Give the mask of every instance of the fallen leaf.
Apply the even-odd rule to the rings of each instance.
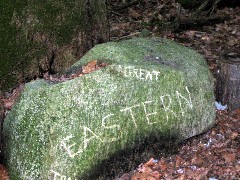
[[[202,179],[207,179],[207,177],[206,177],[209,171],[209,169],[205,168],[201,168],[198,173],[194,178],[195,179],[201,180]]]
[[[200,157],[196,155],[196,156],[192,158],[192,164],[199,166],[201,166],[203,163],[203,159]]]
[[[0,165],[0,180],[9,180],[9,178],[7,170],[1,163]]]
[[[149,161],[144,164],[144,166],[149,166],[150,167],[155,165],[156,163],[154,160],[154,158],[151,158]]]
[[[130,22],[125,22],[127,23],[118,23],[114,25],[113,25],[112,29],[113,27],[113,30],[117,30],[128,29],[130,26]]]
[[[176,180],[185,180],[186,179],[186,175],[184,174],[180,175],[177,179],[176,177]]]
[[[142,172],[146,173],[150,173],[154,171],[152,170],[151,167],[143,165],[144,164],[141,164],[138,169],[139,172],[144,173]]]
[[[230,137],[232,138],[230,139],[234,139],[233,140],[237,138],[239,134],[237,133],[239,132],[234,131],[232,132]]]
[[[82,67],[82,72],[85,74],[87,74],[95,70],[96,70],[97,65],[98,61],[99,60],[94,60],[90,62],[86,64],[87,65]]]
[[[162,161],[158,161],[160,162],[158,163],[162,171],[165,171],[167,168],[167,163],[165,161],[161,160]]]
[[[2,100],[4,104],[5,109],[10,110],[11,109],[13,104],[14,104],[14,100],[12,99],[2,99]]]
[[[149,173],[144,173],[146,172],[142,173],[137,173],[132,176],[132,180],[159,180],[161,176],[156,170],[156,173],[151,174]]]
[[[131,174],[127,173],[123,174],[118,180],[130,180],[131,178]]]
[[[180,156],[176,155],[175,159],[176,163],[175,161],[175,166],[178,167],[182,164],[183,160]]]
[[[136,19],[140,18],[141,16],[138,12],[130,8],[129,10],[129,14],[131,18]]]
[[[234,153],[227,153],[227,152],[223,154],[223,158],[224,158],[226,162],[231,162],[235,160],[236,156],[236,154]]]
[[[239,172],[240,172],[240,165],[238,163],[236,166],[235,164],[236,171]]]

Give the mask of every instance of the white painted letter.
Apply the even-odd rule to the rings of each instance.
[[[74,143],[68,146],[65,142],[66,141],[70,141],[68,140],[74,137],[71,135],[69,136],[68,136],[62,140],[60,144],[67,153],[69,156],[69,157],[73,158],[77,155],[83,152],[83,150],[79,148],[77,152],[75,153],[72,152],[70,148],[76,145],[76,143]]]
[[[104,127],[104,129],[112,129],[117,128],[118,132],[120,132],[121,134],[120,127],[120,126],[116,124],[110,126],[106,126],[105,124],[105,120],[109,117],[115,115],[113,114],[109,113],[111,114],[109,114],[102,119],[102,127]],[[110,139],[106,141],[109,142],[112,142],[117,140],[121,138],[117,138],[113,137],[114,138],[108,138]],[[107,140],[105,140],[103,140],[105,141]]]
[[[148,104],[154,102],[152,101],[145,101],[147,102],[142,102],[144,109],[144,110],[148,124],[153,124],[157,122],[150,122],[149,117],[151,115],[157,114],[157,112],[149,113],[147,113],[147,112],[145,104]]]
[[[166,113],[167,121],[169,119],[168,112],[170,112],[176,117],[177,117],[175,113],[170,109],[170,106],[172,101],[171,96],[167,94],[167,95],[162,96],[160,97],[164,110]],[[165,99],[166,96],[168,99],[168,103],[166,106],[166,103],[164,99]]]
[[[90,128],[83,126],[84,132],[84,143],[83,141],[84,145],[83,149],[86,149],[90,140],[96,138],[102,142],[103,142],[101,138],[94,133],[93,132]],[[89,132],[94,136],[91,136],[91,137],[87,139],[87,132]]]
[[[145,78],[141,76],[145,75],[144,74],[144,72],[145,70],[140,68],[139,76],[140,80],[145,80]]]
[[[52,180],[57,180],[58,179],[63,180],[67,180],[67,177],[62,175],[59,173],[52,170],[50,170],[51,174],[55,174],[54,175]],[[52,176],[50,174],[50,180]],[[71,180],[71,178],[68,178],[68,180]]]
[[[124,76],[127,77],[131,77],[132,75],[132,73],[130,67],[124,67]],[[127,72],[127,68],[128,70],[128,75]]]
[[[149,79],[152,81],[152,75],[150,71],[146,71],[146,80]]]
[[[53,179],[53,180],[57,180],[57,177],[61,177],[61,173],[60,175],[59,173],[52,170],[50,170],[51,174],[54,174]],[[51,175],[50,177],[52,177]]]
[[[138,75],[138,71],[140,70],[136,69],[133,69],[133,72],[138,79],[140,79]]]
[[[191,99],[190,93],[187,87],[187,85],[185,88],[188,94],[189,98],[189,100],[183,96],[177,91],[176,90],[177,99],[178,97],[179,105],[181,110],[182,116],[184,115],[184,111],[183,111],[181,99],[183,99],[186,103],[192,110],[193,106]]]
[[[135,119],[134,116],[132,109],[133,108],[141,106],[138,104],[136,105],[134,105],[134,106],[123,109],[120,110],[121,112],[129,110],[130,114],[132,118],[132,120],[136,128],[137,128],[137,124]]]
[[[153,71],[153,75],[154,73],[156,77],[155,78],[157,81],[158,79],[158,75],[161,73],[158,71],[153,70],[152,73]]]

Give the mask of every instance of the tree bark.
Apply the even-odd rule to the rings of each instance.
[[[219,69],[217,77],[216,94],[217,101],[222,103],[223,105],[227,104],[229,110],[231,111],[240,108],[240,55],[238,51],[233,49],[229,50],[227,50],[220,58],[219,65]]]
[[[42,76],[45,72],[55,73],[65,69],[65,68],[70,66],[95,45],[109,40],[109,27],[107,17],[107,9],[106,0],[75,0],[71,1],[57,0],[48,1],[43,3],[41,1],[25,0],[16,3],[4,0],[0,2],[1,17],[0,15],[0,34],[4,36],[0,38],[0,78],[0,89],[5,89],[12,86],[17,81]]]
[[[2,135],[3,137],[2,133],[3,127],[4,111],[4,105],[1,99],[0,100],[0,165],[2,163],[1,160],[3,159],[2,156],[2,140],[3,142]]]

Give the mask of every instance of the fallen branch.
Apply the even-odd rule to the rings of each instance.
[[[142,2],[142,0],[136,0],[128,3],[124,3],[124,4],[120,6],[110,8],[114,11],[119,11],[130,7],[134,5],[138,4]]]
[[[201,15],[202,12],[207,11],[207,14],[212,14],[212,13],[216,8],[217,4],[222,0],[205,0],[203,4],[194,12],[196,13],[193,13],[192,17],[199,17],[197,16]]]
[[[167,28],[171,29],[174,32],[179,32],[190,29],[192,30],[194,29],[198,29],[200,27],[210,25],[222,23],[225,21],[230,19],[230,16],[213,16],[211,17],[193,18],[185,20],[179,20],[181,21],[171,23],[167,25]]]

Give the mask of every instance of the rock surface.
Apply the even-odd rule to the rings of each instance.
[[[106,67],[83,76],[61,83],[56,84],[42,80],[34,81],[27,84],[19,100],[5,120],[4,127],[5,149],[5,158],[10,174],[10,179],[73,179],[80,179],[87,176],[92,170],[104,160],[122,150],[134,148],[146,139],[157,138],[161,144],[168,144],[170,139],[178,142],[203,132],[214,124],[215,116],[213,88],[213,78],[203,57],[192,50],[165,39],[155,38],[149,39],[138,38],[120,42],[113,42],[97,45],[91,50],[77,63],[66,72],[70,74],[89,62],[96,59],[108,63]]]

